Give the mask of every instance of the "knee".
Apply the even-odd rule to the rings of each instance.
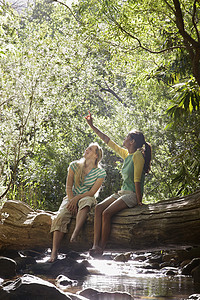
[[[102,218],[105,220],[107,220],[111,218],[112,216],[112,215],[108,209],[105,209],[102,214]]]
[[[101,203],[100,203],[96,205],[95,210],[95,214],[101,214],[103,210]]]
[[[90,209],[90,206],[88,205],[86,206],[82,207],[84,208],[79,208],[78,212],[79,211],[82,211],[88,213]]]

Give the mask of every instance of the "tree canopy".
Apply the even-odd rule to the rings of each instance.
[[[6,2],[0,6],[0,37],[1,41],[0,56],[1,82],[0,119],[0,189],[1,199],[19,199],[27,202],[34,206],[49,209],[57,209],[65,193],[65,182],[69,163],[73,160],[80,158],[88,144],[93,141],[97,141],[103,146],[104,152],[103,165],[108,173],[99,197],[100,201],[120,188],[121,182],[120,170],[122,161],[92,133],[85,121],[84,117],[90,109],[94,117],[94,123],[119,144],[131,129],[136,128],[143,131],[147,141],[151,143],[153,152],[152,169],[146,180],[144,200],[147,202],[156,201],[178,195],[187,195],[199,188],[200,172],[200,126],[199,105],[200,93],[199,89],[200,77],[199,2],[195,0],[144,1],[100,1],[96,0],[88,1],[81,0],[70,7],[63,1],[44,1],[40,0],[19,14]]]

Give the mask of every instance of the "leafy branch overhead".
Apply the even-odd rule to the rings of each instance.
[[[198,109],[199,105],[195,105],[199,98],[200,76],[200,36],[199,31],[200,9],[200,4],[198,0],[191,1],[181,0],[183,1],[176,0],[170,1],[164,0],[157,2],[156,1],[120,2],[114,0],[110,1],[103,1],[93,0],[87,5],[81,0],[78,6],[74,6],[74,11],[82,21],[81,25],[88,34],[94,39],[111,48],[118,48],[112,51],[120,51],[128,53],[133,56],[140,50],[155,55],[163,55],[164,63],[171,77],[176,77],[180,83],[184,83],[186,88],[189,84],[191,75],[194,77],[196,90],[191,99],[190,109],[188,109],[187,103],[187,99],[185,100],[186,104],[181,106],[183,111],[188,110],[189,111]],[[187,65],[176,65],[176,70],[172,66],[174,60],[188,56]],[[183,68],[188,70],[186,76],[181,76]],[[171,60],[169,64],[168,58]],[[192,99],[196,99],[194,103]],[[180,101],[178,96],[177,101]]]
[[[175,94],[176,100],[180,101],[178,103],[174,104],[170,107],[167,109],[167,113],[172,116],[175,120],[178,120],[183,114],[184,113],[195,111],[199,111],[200,101],[200,94],[198,93],[198,89],[197,84],[193,81],[195,80],[190,80],[187,82],[174,85],[174,89],[176,89],[177,93],[177,97]]]

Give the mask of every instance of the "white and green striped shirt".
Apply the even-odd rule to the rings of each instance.
[[[100,178],[105,178],[106,174],[105,170],[101,168],[97,167],[99,168],[93,168],[85,177],[82,183],[77,187],[73,186],[73,191],[74,195],[81,194],[82,194],[90,190],[94,184],[97,179]],[[75,172],[77,163],[76,162],[72,162],[69,167],[72,169],[75,174]]]

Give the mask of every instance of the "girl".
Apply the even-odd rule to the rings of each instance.
[[[123,144],[123,148],[114,143],[109,137],[94,126],[91,114],[86,117],[86,121],[96,134],[118,154],[125,160],[122,169],[122,176],[123,182],[121,190],[107,198],[96,206],[95,210],[94,229],[94,240],[92,249],[90,249],[90,254],[94,256],[102,254],[110,234],[111,226],[111,218],[118,212],[126,208],[130,208],[138,205],[142,205],[142,199],[144,184],[145,173],[148,173],[150,169],[151,153],[151,146],[146,142],[143,134],[139,131],[130,132],[124,140]],[[143,144],[145,148],[143,151]]]
[[[67,231],[67,226],[70,222],[72,215],[76,215],[76,223],[75,228],[71,237],[70,242],[76,241],[76,239],[87,217],[87,214],[92,205],[96,204],[96,200],[94,196],[100,188],[102,184],[106,174],[104,169],[100,168],[99,163],[101,160],[103,155],[102,150],[97,143],[93,143],[85,150],[82,160],[72,162],[69,166],[66,184],[66,192],[67,196],[63,200],[56,217],[53,221],[51,227],[51,232],[53,232],[53,245],[51,255],[49,262],[53,262],[56,260],[61,241],[64,235]]]

